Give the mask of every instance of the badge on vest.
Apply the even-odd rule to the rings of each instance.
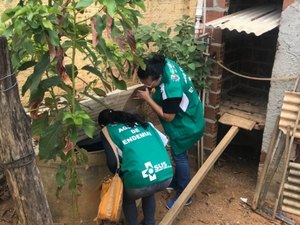
[[[167,169],[171,167],[170,165],[169,167],[165,161],[157,164],[154,165],[154,167],[150,161],[144,164],[146,168],[146,169],[142,171],[142,174],[143,178],[149,178],[150,181],[156,180],[157,178],[156,173],[157,173],[165,169]]]

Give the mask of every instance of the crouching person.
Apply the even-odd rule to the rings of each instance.
[[[146,122],[137,115],[132,114],[122,111],[115,111],[110,109],[106,109],[99,113],[98,122],[102,128],[106,127],[109,134],[114,144],[117,148],[120,161],[120,169],[119,173],[122,179],[124,187],[123,210],[126,221],[130,225],[138,225],[138,213],[135,200],[142,198],[143,221],[143,225],[155,225],[155,210],[156,206],[155,197],[155,193],[164,189],[170,184],[173,176],[172,166],[163,141],[161,134],[154,128],[152,124]],[[102,138],[107,160],[108,167],[112,173],[115,173],[117,168],[117,159],[114,153],[111,145],[101,132]]]

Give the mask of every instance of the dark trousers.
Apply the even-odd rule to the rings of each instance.
[[[168,180],[155,184],[146,187],[134,189],[124,189],[123,208],[124,215],[128,225],[138,225],[138,212],[135,200],[139,199],[140,197],[142,200],[143,220],[143,225],[155,225],[155,207],[156,209],[155,193],[168,187],[172,179],[172,178],[168,179]]]

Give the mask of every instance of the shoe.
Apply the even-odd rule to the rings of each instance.
[[[176,201],[178,199],[174,199],[170,200],[170,201],[166,203],[166,208],[168,209],[172,208],[172,207]],[[187,206],[191,204],[192,202],[192,198],[189,198],[187,202],[186,201],[185,206]]]
[[[175,189],[172,187],[170,186],[166,188],[166,191],[169,193],[173,192]]]

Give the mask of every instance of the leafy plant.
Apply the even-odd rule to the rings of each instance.
[[[154,49],[162,53],[167,57],[172,59],[178,63],[191,77],[197,89],[204,89],[207,85],[207,78],[210,74],[213,62],[202,53],[206,51],[207,43],[196,41],[194,37],[194,24],[189,16],[184,15],[181,19],[177,21],[175,27],[166,28],[166,24],[162,23],[158,24],[154,23],[149,26],[139,26],[135,32],[135,36],[138,43],[137,45],[140,53],[141,54],[147,57]],[[144,51],[146,47],[148,51]]]
[[[144,66],[136,53],[135,44],[131,29],[137,26],[140,13],[137,9],[144,9],[144,2],[140,0],[50,0],[46,4],[41,0],[20,0],[16,7],[5,10],[1,17],[0,32],[7,37],[11,45],[12,64],[15,71],[33,69],[22,88],[22,95],[30,92],[29,109],[32,120],[32,133],[39,141],[39,155],[41,159],[48,160],[60,158],[62,162],[61,166],[56,175],[57,183],[60,189],[68,180],[70,189],[77,195],[81,182],[76,170],[76,165],[87,163],[87,154],[85,150],[79,148],[76,144],[78,140],[78,132],[81,128],[88,137],[92,137],[96,129],[94,122],[81,105],[80,100],[82,96],[105,96],[107,92],[117,88],[126,89],[124,78],[129,76],[136,65]],[[95,80],[89,83],[82,79],[83,74],[91,74],[95,76]],[[79,69],[77,65],[79,52],[87,63]],[[85,83],[84,89],[77,89],[76,84],[79,80]],[[95,10],[94,14],[88,14],[87,11]],[[94,97],[100,104],[105,104]],[[41,110],[41,104],[46,107]]]

